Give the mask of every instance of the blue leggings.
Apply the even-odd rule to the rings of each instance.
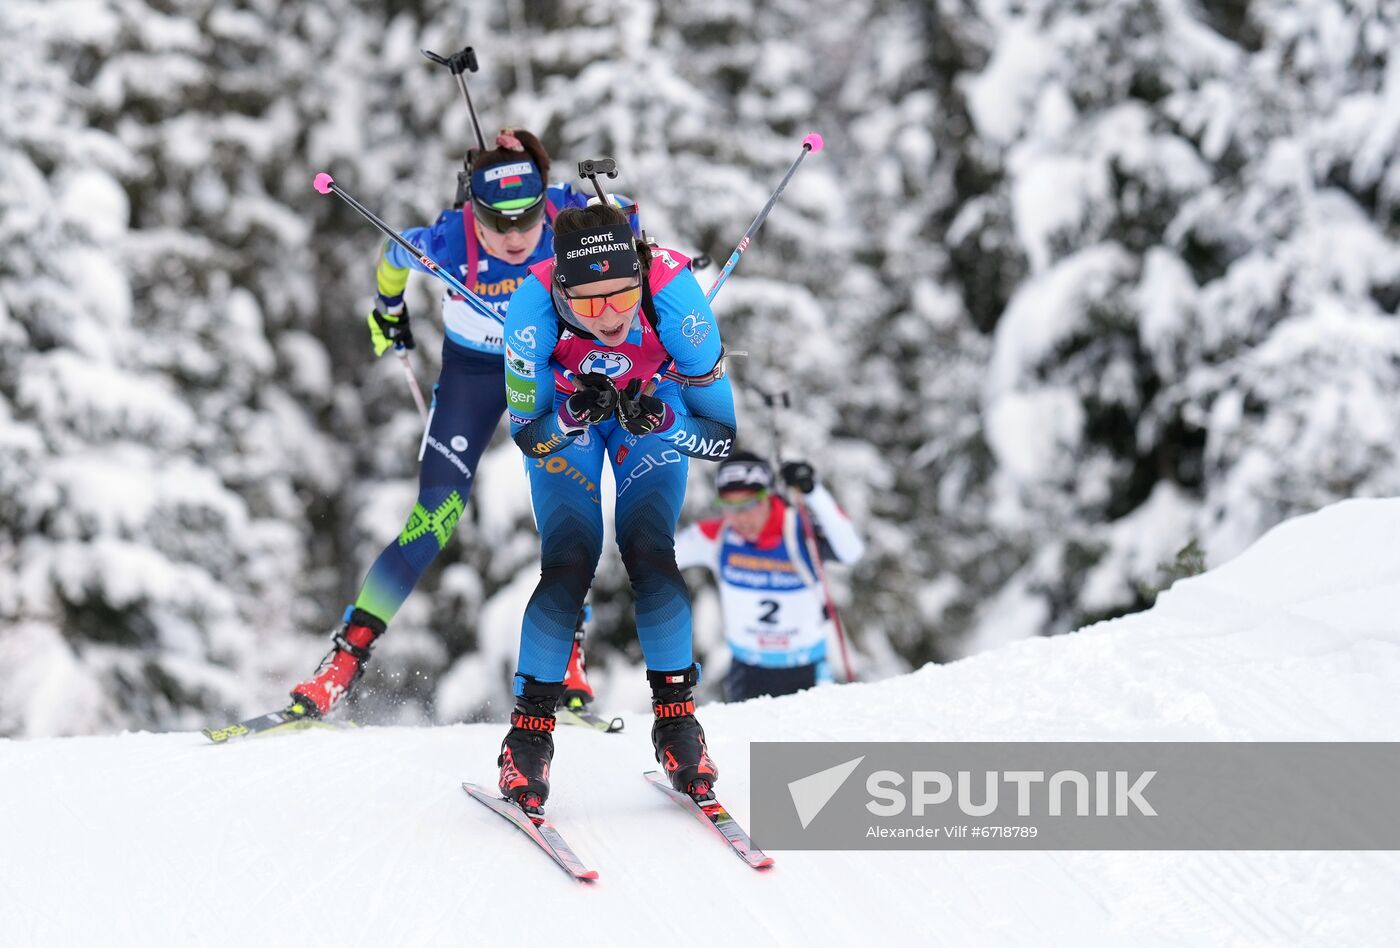
[[[528,604],[523,621],[518,672],[544,682],[562,681],[570,656],[576,619],[592,581],[601,552],[604,532],[600,478],[605,460],[610,461],[617,486],[616,539],[633,588],[638,634],[648,669],[659,671],[686,669],[692,664],[691,597],[675,561],[674,534],[685,492],[689,459],[658,437],[633,437],[612,419],[593,427],[553,456],[526,459],[536,521],[541,537],[541,579]]]
[[[441,376],[435,387],[432,410],[422,446],[418,499],[400,536],[383,550],[369,571],[354,605],[389,623],[438,553],[444,548],[463,513],[472,487],[476,467],[505,409],[503,356],[464,348],[450,341],[444,341]]]

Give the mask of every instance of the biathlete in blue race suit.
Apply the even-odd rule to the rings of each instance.
[[[723,371],[721,338],[717,323],[684,254],[636,242],[621,212],[608,205],[562,212],[556,220],[554,259],[537,265],[510,301],[506,329],[506,393],[512,434],[526,457],[536,521],[541,535],[541,579],[525,611],[515,686],[516,705],[499,759],[501,792],[528,809],[538,809],[548,796],[554,710],[561,693],[574,622],[601,555],[604,531],[600,482],[604,461],[611,463],[616,487],[616,538],[634,593],[638,634],[647,665],[656,719],[652,734],[656,754],[676,788],[704,796],[717,776],[694,712],[693,688],[701,671],[692,658],[691,599],[675,560],[674,535],[684,495],[690,456],[719,461],[729,453],[735,433],[733,393]],[[676,365],[649,395],[644,389],[673,357]]]
[[[419,495],[402,532],[380,554],[365,579],[355,602],[347,607],[332,648],[313,677],[293,688],[292,711],[318,717],[326,715],[358,682],[373,645],[452,534],[470,496],[476,467],[504,411],[502,322],[477,312],[460,296],[448,290],[443,297],[444,338],[441,374],[434,388],[433,405],[420,450]],[[512,293],[526,280],[530,267],[553,258],[552,220],[562,208],[586,204],[586,197],[565,186],[546,187],[550,158],[536,137],[525,130],[503,130],[492,150],[477,153],[472,162],[471,200],[465,208],[444,211],[432,226],[409,228],[403,236],[442,267],[453,273],[503,317]],[[391,240],[386,242],[376,271],[378,295],[369,323],[376,356],[395,346],[415,348],[403,295],[411,268],[427,272],[419,261]],[[570,681],[571,693],[582,691],[591,698],[578,656]]]

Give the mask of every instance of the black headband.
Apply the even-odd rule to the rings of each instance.
[[[624,223],[555,235],[555,282],[563,288],[622,277],[629,278],[639,275],[640,265],[630,227]]]

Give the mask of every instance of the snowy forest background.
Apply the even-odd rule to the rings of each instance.
[[[508,0],[504,4],[347,0],[12,0],[0,6],[0,736],[184,728],[275,707],[328,647],[327,631],[413,503],[420,423],[396,364],[371,358],[365,326],[378,235],[309,182],[322,168],[398,227],[430,222],[450,202],[470,123],[454,82],[417,52],[475,46],[483,68],[469,79],[487,128],[516,124],[541,132],[565,181],[578,158],[611,155],[661,243],[725,258],[810,130],[824,135],[717,303],[742,398],[742,440],[766,453],[768,424],[753,387],[790,389],[799,405],[784,418],[784,453],[810,456],[871,541],[867,561],[835,576],[863,676],[876,677],[1143,608],[1175,576],[1226,560],[1278,521],[1345,497],[1400,494],[1400,165],[1400,9],[1382,0],[785,0],[667,5],[648,0]],[[377,648],[361,721],[448,721],[503,716],[521,609],[536,579],[537,546],[517,449],[499,434],[456,538]],[[606,709],[639,708],[645,694],[624,572],[614,552],[600,570],[590,654]],[[437,287],[417,276],[410,289],[423,382],[437,372]],[[725,661],[713,591],[697,596],[697,640],[714,682]],[[686,520],[708,513],[710,465],[695,464]]]

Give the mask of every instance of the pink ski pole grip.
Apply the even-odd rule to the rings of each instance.
[[[331,175],[325,172],[320,172],[315,177],[313,183],[313,187],[322,194],[327,194],[331,193],[331,187],[333,183],[333,179]]]
[[[824,140],[820,134],[815,132],[809,134],[803,139],[802,144],[804,147],[815,153],[821,151],[824,146]]]

